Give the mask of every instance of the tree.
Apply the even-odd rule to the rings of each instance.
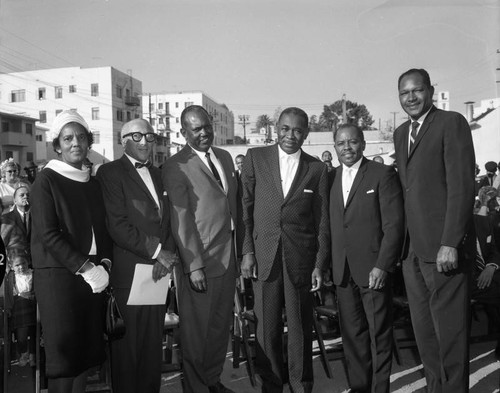
[[[315,115],[311,115],[309,121],[309,128],[310,132],[317,132],[322,131],[322,129],[321,125],[318,120],[318,117]]]
[[[259,129],[264,128],[266,129],[266,140],[269,144],[272,140],[271,129],[270,127],[275,124],[274,123],[272,119],[266,114],[265,114],[258,116],[258,117],[256,121],[256,126],[257,130],[261,130]]]
[[[346,119],[343,119],[343,110],[342,108],[343,100],[339,100],[330,105],[325,105],[323,112],[320,116],[320,120],[319,122],[322,128],[330,129],[334,129],[341,123],[355,124],[361,127],[362,130],[366,130],[372,125],[374,121],[371,115],[365,105],[349,101],[350,100],[345,101],[346,109]]]

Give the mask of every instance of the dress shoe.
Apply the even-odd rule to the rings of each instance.
[[[215,384],[208,387],[210,393],[235,393],[234,391],[226,387],[225,387],[220,381]]]

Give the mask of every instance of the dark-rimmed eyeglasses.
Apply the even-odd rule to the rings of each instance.
[[[14,173],[18,173],[18,171],[16,170],[7,170],[6,172],[10,174]]]
[[[139,142],[141,141],[144,136],[146,141],[150,143],[155,141],[156,139],[156,134],[154,133],[146,133],[144,134],[140,132],[134,132],[123,135],[123,138],[130,136],[134,142]]]

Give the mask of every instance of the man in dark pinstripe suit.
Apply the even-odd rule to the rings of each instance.
[[[277,124],[278,144],[249,150],[244,162],[242,174],[244,235],[241,268],[243,277],[258,279],[254,282],[255,302],[255,312],[257,323],[257,370],[263,380],[262,392],[282,392],[286,382],[282,346],[283,327],[282,308],[286,309],[288,333],[288,373],[291,392],[311,392],[313,384],[312,359],[312,319],[313,315],[312,292],[320,288],[322,281],[322,271],[326,268],[329,252],[328,175],[327,168],[323,163],[302,151],[301,147],[308,134],[308,118],[306,113],[298,108],[287,108],[281,114]]]

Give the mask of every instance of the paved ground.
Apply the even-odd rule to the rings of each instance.
[[[500,393],[500,362],[495,357],[493,351],[496,342],[471,344],[470,379],[470,393]],[[400,366],[393,361],[393,369],[391,377],[391,392],[396,393],[425,392],[425,382],[421,365],[416,351],[410,348],[400,350],[402,361]],[[339,360],[331,361],[330,365],[333,371],[333,379],[328,379],[319,358],[315,357],[314,362],[315,384],[313,392],[318,393],[336,393],[347,392],[347,383],[343,363]],[[232,353],[229,351],[222,378],[223,383],[236,392],[241,393],[254,393],[261,392],[259,388],[253,388],[250,383],[244,363],[237,369],[232,368]],[[27,393],[34,392],[33,383],[33,374],[29,367],[20,368],[14,365],[10,376],[7,393]],[[163,375],[161,393],[182,393],[180,373],[172,372]],[[479,321],[473,322],[473,335],[483,333],[486,325],[485,315],[479,314]],[[339,339],[326,341],[330,347]],[[404,332],[398,330],[397,334],[400,339]],[[287,387],[284,392],[289,392]]]

